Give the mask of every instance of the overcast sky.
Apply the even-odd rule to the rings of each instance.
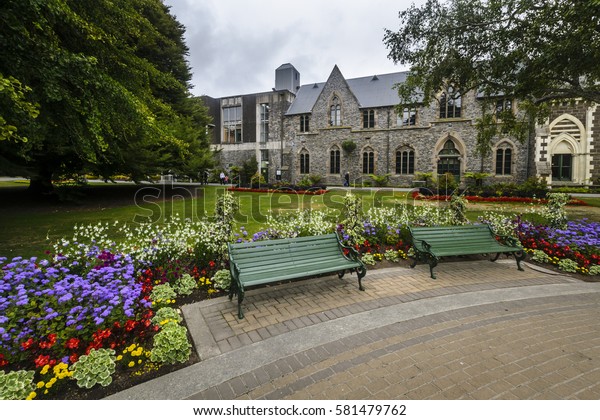
[[[291,63],[300,72],[301,84],[325,82],[336,63],[346,79],[405,70],[387,58],[388,52],[383,43],[384,29],[397,30],[399,23],[398,12],[409,7],[411,3],[423,4],[425,0],[377,0],[368,2],[352,0],[301,0],[297,1],[271,0],[163,0],[166,5],[171,6],[171,12],[186,28],[186,41],[190,51],[188,59],[193,71],[193,94],[218,97],[267,91],[274,87],[275,69],[285,63]]]

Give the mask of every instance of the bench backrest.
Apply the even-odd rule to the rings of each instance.
[[[340,247],[337,235],[334,233],[325,235],[268,240],[255,242],[229,244],[229,248],[230,260],[236,263],[240,268],[247,267],[257,268],[261,266],[271,265],[275,263],[282,266],[302,264],[304,262],[340,254]]]
[[[414,239],[425,241],[431,245],[449,244],[447,245],[456,244],[465,243],[475,244],[480,242],[485,243],[496,240],[494,234],[489,225],[484,224],[478,225],[451,226],[431,227],[409,227],[411,235]]]

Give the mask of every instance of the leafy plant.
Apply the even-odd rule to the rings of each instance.
[[[154,362],[173,364],[186,362],[189,358],[191,353],[191,345],[188,339],[186,328],[173,322],[167,322],[163,327],[154,337],[153,346],[150,359]]]
[[[177,279],[176,279],[172,287],[177,294],[177,295],[181,295],[188,296],[197,288],[197,284],[194,278],[190,274],[186,273]]]
[[[567,225],[567,217],[566,212],[564,207],[568,203],[569,199],[569,195],[564,193],[549,193],[547,196],[548,200],[547,207],[547,215],[549,222],[550,227],[561,229],[565,228]]]
[[[155,286],[150,294],[150,298],[153,303],[158,306],[164,306],[172,303],[177,296],[177,294],[170,284],[166,283],[164,284]]]
[[[157,310],[154,316],[151,321],[153,325],[162,325],[166,323],[165,321],[174,320],[177,324],[183,320],[181,316],[175,308],[169,307],[164,307]]]
[[[231,275],[229,270],[218,270],[215,274],[212,279],[214,286],[220,289],[225,290],[229,290],[229,288],[231,284]]]
[[[76,363],[72,367],[73,374],[72,378],[76,380],[79,387],[88,389],[98,384],[102,386],[108,386],[112,381],[112,375],[115,371],[116,362],[115,351],[112,349],[100,348],[102,349],[92,349],[88,355],[82,355]]]
[[[373,174],[369,174],[369,176],[373,181],[374,185],[377,187],[384,187],[388,185],[389,183],[390,174],[378,175]]]
[[[561,259],[558,264],[559,269],[566,272],[571,272],[573,273],[577,272],[578,265],[577,262],[571,259],[567,258],[563,259]]]
[[[24,400],[32,397],[34,392],[35,386],[33,382],[35,371],[24,371],[26,370],[13,371],[6,373],[0,370],[0,400]]]
[[[548,263],[550,260],[549,256],[543,251],[541,250],[535,250],[533,251],[532,260],[533,260],[537,262],[544,263]]]
[[[357,146],[355,142],[351,140],[346,140],[342,142],[342,148],[347,154],[351,154],[355,150]]]

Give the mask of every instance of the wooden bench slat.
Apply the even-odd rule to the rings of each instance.
[[[349,250],[351,255],[346,256],[337,234],[332,234],[271,240],[255,242],[229,244],[230,269],[232,277],[232,285],[229,293],[230,300],[234,294],[238,294],[238,318],[243,318],[241,305],[246,287],[262,285],[283,281],[312,277],[319,275],[338,272],[341,277],[345,271],[357,271],[360,290],[364,290],[361,281],[366,273],[366,267],[358,258],[354,250]]]
[[[519,242],[513,238],[505,244],[497,240],[497,236],[487,224],[480,225],[451,226],[437,227],[408,227],[415,251],[414,261],[411,267],[415,266],[418,261],[429,262],[431,277],[435,279],[433,271],[440,257],[496,253],[496,260],[500,253],[512,254],[516,260],[518,269],[522,270],[519,262],[526,257],[522,247],[515,245]]]

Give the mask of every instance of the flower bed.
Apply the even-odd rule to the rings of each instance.
[[[492,197],[470,196],[464,196],[465,199],[470,202],[497,203],[514,203],[537,204],[547,204],[549,200],[543,199],[524,197]],[[450,201],[452,196],[444,195],[438,195],[426,196],[414,191],[412,197],[417,200],[438,201]],[[581,200],[572,198],[568,201],[568,205],[587,206],[588,204]]]
[[[322,188],[311,189],[311,188],[306,189],[292,188],[279,188],[275,189],[269,188],[258,188],[236,187],[230,187],[226,190],[234,192],[244,192],[267,193],[282,193],[289,194],[312,195],[322,195],[328,192],[327,190]]]

